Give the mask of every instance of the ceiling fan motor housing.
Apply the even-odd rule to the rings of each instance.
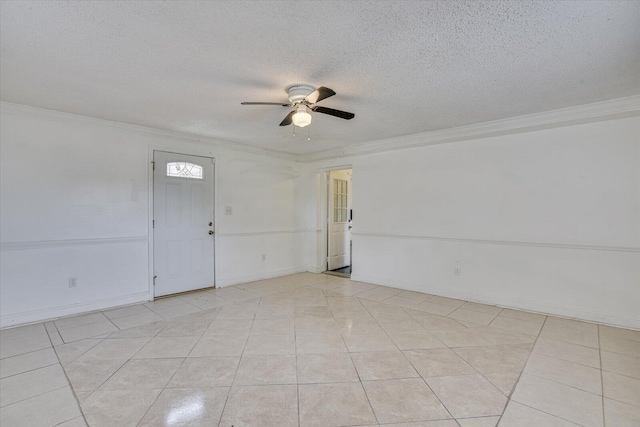
[[[293,108],[280,124],[280,126],[287,126],[293,124],[299,127],[305,127],[311,123],[311,112],[325,114],[348,120],[352,119],[356,116],[352,113],[315,105],[320,101],[336,95],[336,92],[329,88],[322,86],[317,89],[312,86],[298,84],[287,87],[287,90],[289,103],[271,102],[242,102],[241,105],[272,105],[284,107]]]
[[[298,104],[302,102],[308,95],[315,91],[315,87],[308,85],[293,85],[288,88],[287,93],[288,91],[288,97],[289,101],[293,104]]]

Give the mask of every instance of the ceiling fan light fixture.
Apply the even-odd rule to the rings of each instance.
[[[311,122],[312,117],[310,113],[308,112],[308,108],[303,105],[299,105],[296,112],[293,116],[292,119],[294,125],[300,127],[304,127],[308,126]]]
[[[355,116],[353,113],[315,105],[316,103],[332,96],[336,95],[336,92],[329,88],[322,86],[316,89],[314,87],[306,85],[294,85],[287,88],[289,102],[242,102],[241,105],[273,105],[290,108],[293,107],[278,126],[288,126],[292,124],[298,127],[305,127],[312,123],[311,112],[325,114],[347,120],[352,120]]]

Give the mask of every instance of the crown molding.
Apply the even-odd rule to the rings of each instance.
[[[187,142],[205,144],[227,149],[306,163],[390,151],[510,134],[547,129],[570,125],[601,121],[640,115],[640,95],[633,96],[504,119],[452,128],[402,136],[351,145],[333,149],[299,155],[256,147],[234,142],[192,134],[147,127],[19,104],[0,101],[0,112],[22,115],[37,115],[45,119],[66,122],[73,122],[103,126],[118,131]]]
[[[459,127],[402,136],[346,146],[334,149],[306,154],[297,156],[299,162],[310,162],[412,148],[445,143],[546,129],[570,125],[601,121],[640,115],[640,95],[633,96],[532,114]]]
[[[278,158],[293,161],[297,161],[297,156],[294,154],[251,146],[239,143],[193,134],[147,127],[143,126],[80,115],[4,101],[0,101],[0,111],[9,114],[36,116],[48,120],[63,122],[71,122],[105,127],[117,131],[141,135],[193,143],[207,144],[221,148]]]

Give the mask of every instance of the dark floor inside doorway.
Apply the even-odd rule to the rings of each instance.
[[[350,277],[351,275],[351,265],[338,269],[327,271],[324,273],[337,276],[342,277]]]

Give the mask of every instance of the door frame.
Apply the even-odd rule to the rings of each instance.
[[[215,156],[211,151],[207,151],[176,149],[172,146],[154,145],[150,145],[148,151],[148,253],[148,283],[149,301],[155,301],[154,272],[154,229],[153,225],[154,215],[154,152],[158,151],[175,154],[207,158],[211,159],[214,166],[214,195],[213,199],[214,207],[214,229],[217,235],[217,210],[218,202],[217,198],[219,193],[218,182],[218,170]],[[218,255],[218,240],[214,234],[214,258],[213,262],[214,274],[214,288],[216,287],[217,277],[216,265],[217,265],[216,259]]]
[[[350,164],[344,165],[317,169],[320,175],[320,188],[318,194],[318,201],[319,212],[318,214],[319,222],[317,230],[320,234],[319,245],[319,252],[320,256],[318,260],[320,263],[317,270],[320,273],[328,271],[328,198],[329,172],[333,171],[350,169],[352,172],[352,180],[354,175],[353,166]],[[353,259],[351,259],[351,263],[353,266]]]

